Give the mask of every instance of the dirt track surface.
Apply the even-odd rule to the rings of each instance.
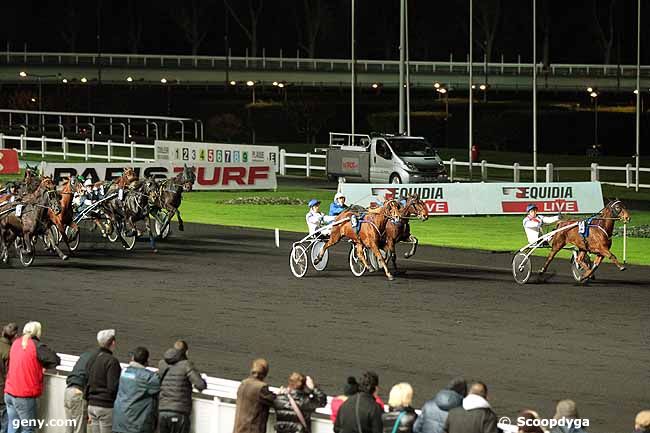
[[[125,362],[129,350],[138,345],[147,345],[156,361],[178,336],[190,342],[190,357],[209,375],[234,379],[245,377],[250,359],[262,355],[271,361],[270,383],[279,386],[293,369],[313,375],[329,394],[338,394],[347,375],[358,375],[367,368],[380,374],[381,395],[386,401],[391,384],[406,380],[414,386],[417,407],[457,375],[484,380],[490,388],[490,399],[498,415],[514,417],[521,408],[535,408],[545,417],[552,417],[556,399],[575,398],[582,417],[589,418],[591,432],[627,432],[633,429],[634,414],[650,402],[650,377],[648,373],[650,334],[650,268],[634,267],[621,274],[608,264],[599,270],[598,279],[587,286],[575,285],[569,275],[569,262],[558,260],[550,268],[557,274],[546,283],[517,286],[510,275],[510,255],[425,247],[412,259],[399,261],[409,272],[389,283],[378,273],[355,279],[347,266],[347,244],[334,247],[327,270],[319,274],[311,268],[304,280],[295,279],[289,272],[290,243],[301,236],[282,232],[280,249],[274,247],[273,232],[188,224],[185,233],[174,232],[172,239],[159,245],[159,253],[153,255],[143,241],[130,253],[103,241],[83,243],[77,256],[64,263],[51,255],[39,255],[31,269],[4,267],[0,321],[40,320],[44,326],[44,341],[60,352],[77,354],[93,345],[97,329],[118,328],[118,356]]]

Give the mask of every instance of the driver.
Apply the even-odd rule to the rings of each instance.
[[[542,234],[542,226],[545,225],[552,224],[560,220],[561,214],[551,217],[546,217],[537,213],[538,209],[535,204],[529,204],[526,208],[527,215],[523,218],[523,225],[529,244],[537,241]]]
[[[345,203],[346,199],[345,194],[339,192],[335,195],[333,203],[331,203],[329,210],[329,216],[337,216],[343,212],[348,209],[348,205]]]
[[[83,192],[75,197],[73,202],[78,208],[78,212],[81,212],[85,209],[93,204],[97,199],[97,189],[93,188],[93,184],[92,179],[89,177],[84,180],[83,186]]]
[[[312,234],[316,231],[321,227],[334,220],[336,217],[329,216],[325,216],[320,210],[320,206],[321,202],[317,199],[313,199],[308,202],[309,211],[306,215],[306,219],[307,225],[309,229],[309,234]]]

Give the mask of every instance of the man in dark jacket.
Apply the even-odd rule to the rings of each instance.
[[[456,378],[450,382],[446,388],[438,392],[432,400],[426,401],[422,408],[421,414],[417,419],[414,426],[414,433],[443,433],[448,414],[450,410],[461,406],[464,398],[467,394],[467,384],[464,378]]]
[[[158,373],[161,379],[161,384],[159,402],[159,433],[188,433],[190,428],[190,418],[192,407],[192,386],[201,391],[207,388],[207,384],[193,364],[187,357],[188,344],[184,341],[180,340],[175,343],[174,348],[167,350],[164,355],[164,359],[160,361]]]
[[[87,404],[83,397],[88,381],[87,370],[88,361],[97,355],[97,348],[83,353],[79,357],[72,370],[66,378],[66,389],[64,395],[64,408],[67,420],[75,420],[69,425],[65,425],[66,433],[86,433],[88,415]]]
[[[18,326],[14,323],[10,323],[3,328],[0,338],[0,433],[7,433],[8,421],[6,407],[4,400],[4,392],[6,376],[8,370],[9,356],[11,345],[15,339],[18,333]]]
[[[289,376],[287,388],[278,394],[274,402],[274,407],[276,414],[276,422],[275,429],[277,433],[307,433],[311,432],[311,415],[317,408],[324,407],[327,403],[327,395],[317,387],[312,378],[299,373],[295,372]]]
[[[487,386],[481,382],[476,382],[471,385],[468,396],[463,401],[462,406],[449,411],[444,430],[445,433],[497,433],[497,418],[487,399]]]
[[[117,395],[121,369],[118,359],[112,354],[116,346],[115,329],[101,330],[97,336],[99,350],[88,361],[86,369],[87,377],[87,385],[84,393],[84,397],[88,404],[88,411],[91,433],[111,433],[112,429],[113,406]]]
[[[365,372],[359,383],[359,392],[345,401],[339,410],[334,426],[335,433],[382,433],[383,427],[381,415],[382,416],[383,411],[376,402],[373,394],[377,387],[379,382],[377,374],[373,372]]]
[[[146,369],[149,357],[149,351],[143,347],[138,347],[134,350],[130,364],[121,374],[118,393],[114,408],[112,431],[118,433],[152,433],[156,426],[156,406],[157,396],[160,391],[160,380],[158,374]]]
[[[276,397],[268,388],[268,385],[264,382],[269,370],[268,362],[264,359],[257,359],[253,361],[251,369],[250,376],[242,381],[237,391],[237,395],[235,419],[233,433],[265,433],[269,411]]]

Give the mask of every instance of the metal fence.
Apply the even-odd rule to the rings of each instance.
[[[61,53],[17,52],[0,52],[0,64],[28,66],[80,66],[85,67],[97,65],[121,67],[133,67],[211,69],[219,68],[265,70],[282,70],[293,71],[300,70],[330,72],[350,71],[352,66],[351,59],[335,59],[301,58],[298,50],[295,57],[286,57],[281,49],[278,56],[266,56],[266,52],[263,48],[261,57],[238,56],[194,56],[131,54]],[[636,65],[575,64],[556,64],[544,65],[540,62],[537,67],[539,73],[555,76],[628,77],[636,77]],[[480,73],[511,75],[532,75],[533,63],[522,62],[519,55],[516,62],[506,62],[502,55],[499,62],[486,62],[478,59],[473,61],[473,72]],[[448,61],[409,61],[411,72],[442,73],[468,73],[468,58],[455,61],[451,54]],[[372,72],[397,72],[399,68],[399,60],[356,60],[356,66],[359,71]],[[650,66],[641,66],[641,76],[650,77]]]

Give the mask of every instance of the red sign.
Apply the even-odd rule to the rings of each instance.
[[[260,188],[265,187],[269,181],[270,175],[273,169],[271,166],[198,166],[196,169],[196,182],[200,188],[201,186],[206,187],[218,185],[227,186],[260,185]],[[174,172],[178,173],[183,171],[183,167],[173,167]]]
[[[20,170],[19,164],[18,155],[17,151],[13,149],[2,149],[0,152],[0,174],[18,174]]]
[[[431,214],[448,214],[449,212],[448,202],[444,201],[428,200],[424,200],[425,205],[430,215]]]
[[[526,207],[531,203],[537,205],[539,213],[555,213],[559,212],[570,213],[579,213],[578,201],[574,200],[555,199],[557,200],[541,201],[534,201],[530,202],[526,201],[501,201],[503,213],[526,213]]]

